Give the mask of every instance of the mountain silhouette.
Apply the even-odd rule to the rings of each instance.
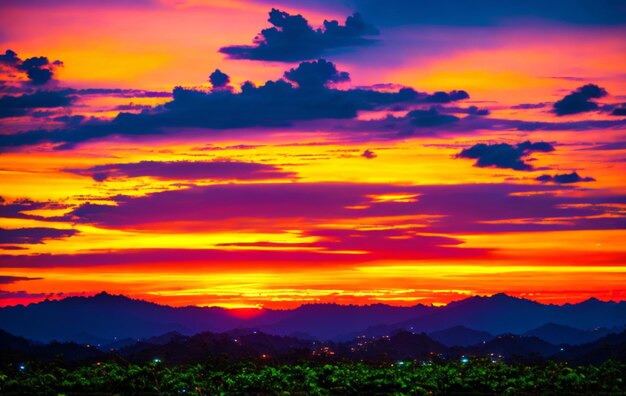
[[[184,337],[203,332],[222,333],[239,329],[258,330],[269,334],[285,336],[297,335],[303,338],[319,340],[346,341],[360,336],[378,337],[402,330],[411,332],[432,334],[444,344],[468,345],[475,341],[482,341],[489,334],[524,334],[538,337],[553,343],[579,343],[588,340],[575,330],[563,328],[559,330],[545,325],[589,328],[612,328],[626,325],[626,302],[604,302],[592,299],[578,304],[548,305],[500,294],[489,297],[472,297],[441,307],[418,305],[410,307],[398,307],[379,304],[362,306],[330,304],[307,304],[294,309],[280,310],[263,309],[253,318],[236,317],[231,310],[217,307],[172,307],[101,292],[93,297],[74,297],[53,301],[47,300],[36,304],[0,308],[0,327],[12,334],[40,342],[61,341],[102,346],[107,345],[114,350],[131,344],[135,340],[145,342],[148,338],[174,332]],[[593,330],[593,335],[603,335],[600,330]]]
[[[48,342],[53,340],[62,341],[72,341],[84,343],[102,343],[105,339],[109,342],[123,338],[145,338],[173,331],[190,334],[208,330],[215,331],[224,331],[236,326],[242,321],[230,315],[227,309],[212,307],[189,307],[175,308],[103,292],[91,297],[70,297],[62,300],[46,301],[26,306],[7,307],[0,309],[0,322],[5,330],[37,341]]]
[[[271,334],[284,335],[296,334],[300,332],[308,334],[319,340],[345,340],[353,338],[351,335],[343,336],[343,334],[350,334],[372,325],[397,323],[412,318],[421,317],[433,311],[433,307],[418,305],[411,307],[398,307],[379,304],[364,306],[329,304],[307,304],[286,313],[283,319],[272,323],[268,323],[259,326],[259,329]],[[260,318],[265,321],[268,318]],[[256,322],[253,318],[252,323]]]
[[[554,358],[571,362],[574,364],[599,364],[609,359],[616,360],[626,363],[626,331],[621,331],[623,332],[610,334],[590,343],[569,347],[564,347],[563,350],[556,354]]]
[[[168,365],[229,362],[245,360],[263,360],[279,362],[300,362],[304,360],[318,360],[323,362],[346,361],[393,362],[398,365],[405,361],[454,360],[463,357],[481,357],[512,362],[540,362],[546,359],[562,360],[574,364],[600,364],[610,359],[626,362],[626,331],[616,334],[611,334],[595,341],[577,346],[555,346],[536,337],[507,334],[468,347],[456,346],[449,348],[423,333],[417,334],[402,330],[391,335],[373,339],[363,337],[340,343],[305,340],[292,337],[272,335],[254,330],[247,332],[223,333],[204,332],[191,336],[169,333],[114,350],[70,343],[52,342],[44,345],[0,330],[0,364],[21,364],[28,361],[55,362],[77,362],[90,363],[121,359],[141,364],[162,362]]]
[[[468,346],[492,340],[494,336],[487,332],[475,330],[462,326],[456,326],[451,328],[430,333],[429,337],[449,347],[452,346]]]
[[[531,337],[508,334],[498,336],[491,340],[466,349],[466,353],[482,356],[500,356],[504,358],[527,357],[537,356],[545,358],[554,354],[559,350],[559,348],[536,337]]]
[[[583,330],[568,326],[552,323],[548,323],[522,334],[528,336],[535,336],[554,345],[566,344],[571,345],[577,345],[587,343],[589,343],[614,332],[615,329],[613,330],[606,328],[597,328],[589,330]]]
[[[350,352],[346,354],[354,359],[363,359],[379,361],[400,360],[400,361],[424,358],[429,358],[447,352],[447,347],[429,337],[425,333],[416,334],[406,331],[399,331],[390,336],[386,336],[373,340],[359,339],[350,344]]]

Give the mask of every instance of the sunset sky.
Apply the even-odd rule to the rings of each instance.
[[[620,0],[490,1],[350,0],[346,1],[188,0],[2,0],[0,10],[0,307],[105,291],[170,305],[285,308],[316,302],[405,305],[443,304],[473,295],[510,294],[548,303],[578,302],[590,298],[626,301],[626,3]]]

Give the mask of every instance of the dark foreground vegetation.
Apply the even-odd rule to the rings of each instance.
[[[538,364],[513,364],[485,359],[451,362],[401,361],[392,363],[370,364],[352,362],[316,363],[309,361],[291,364],[272,363],[257,360],[172,366],[157,359],[145,364],[118,362],[100,362],[71,366],[60,363],[27,363],[3,365],[0,370],[0,394],[107,394],[228,395],[232,394],[273,395],[454,395],[458,394],[493,395],[626,395],[626,364],[608,360],[600,365],[571,366],[564,362],[549,361]]]

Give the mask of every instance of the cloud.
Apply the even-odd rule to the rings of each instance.
[[[435,127],[444,125],[452,123],[459,121],[458,117],[450,115],[440,114],[435,107],[432,107],[428,110],[414,110],[408,113],[407,116],[411,121],[414,126],[421,127]]]
[[[37,91],[31,94],[24,94],[20,96],[4,96],[0,97],[0,118],[22,116],[28,114],[31,110],[39,108],[51,108],[68,106],[73,102],[75,98],[70,91]]]
[[[617,204],[624,204],[625,196],[600,194],[590,197],[563,193],[574,187],[555,185],[475,184],[402,186],[350,183],[256,183],[252,184],[218,184],[206,186],[193,186],[186,189],[159,192],[140,197],[116,196],[111,204],[84,203],[66,215],[52,220],[65,221],[116,229],[151,230],[156,223],[160,232],[170,229],[181,231],[253,229],[257,232],[279,232],[300,225],[306,229],[338,219],[351,220],[408,217],[414,222],[426,217],[423,232],[453,233],[577,229],[612,229],[626,227],[626,218]],[[416,195],[416,200],[379,200],[375,197]],[[513,219],[528,219],[520,222],[508,221]]]
[[[484,257],[490,251],[459,246],[462,240],[454,235],[489,232],[518,232],[603,229],[625,229],[626,219],[622,207],[626,197],[600,192],[591,197],[577,194],[574,187],[553,185],[479,184],[398,186],[378,184],[336,183],[296,183],[192,186],[187,189],[154,193],[139,197],[116,197],[113,205],[84,203],[63,219],[112,229],[157,230],[161,233],[243,231],[281,234],[287,230],[300,229],[303,237],[313,237],[293,245],[271,241],[261,241],[249,243],[226,243],[215,249],[140,249],[74,254],[0,255],[0,268],[65,267],[87,267],[105,265],[127,265],[150,266],[156,263],[178,267],[182,261],[195,268],[225,268],[232,269],[234,263],[242,268],[275,268],[308,262],[321,266],[351,265],[374,260],[394,259],[411,260],[439,257]],[[417,199],[397,201],[376,199],[388,195],[413,195]],[[350,229],[334,228],[329,224],[354,224],[369,224],[367,228]],[[346,250],[358,250],[362,254],[344,254]],[[246,250],[231,250],[234,245]],[[294,248],[308,247],[313,250],[302,250]]]
[[[618,141],[616,142],[606,143],[588,148],[585,150],[603,150],[607,151],[618,150],[626,150],[626,141]]]
[[[20,281],[35,280],[39,280],[43,278],[24,277],[18,276],[14,276],[0,275],[0,284],[11,284]]]
[[[360,155],[363,157],[367,159],[372,159],[377,157],[377,155],[374,151],[367,149]]]
[[[49,202],[38,202],[27,199],[20,199],[10,202],[5,201],[0,195],[0,217],[7,218],[36,218],[36,216],[23,213],[25,212],[42,209],[64,209],[68,207],[59,203]]]
[[[262,180],[296,178],[296,174],[292,172],[286,172],[273,165],[248,162],[224,161],[201,162],[185,161],[171,161],[167,162],[151,161],[143,161],[136,163],[131,163],[100,165],[85,169],[66,169],[67,172],[88,176],[99,182],[112,178],[127,178],[148,176],[163,180],[198,180],[202,179],[219,180]]]
[[[619,107],[612,110],[611,115],[616,116],[626,116],[626,107]]]
[[[0,56],[0,65],[10,70],[23,74],[27,77],[31,84],[36,85],[43,85],[52,80],[55,70],[59,67],[64,66],[62,62],[58,60],[51,62],[47,57],[41,56],[28,58],[24,60],[18,57],[17,53],[9,49],[4,52],[6,53]]]
[[[72,89],[71,92],[81,95],[102,95],[123,97],[134,98],[153,98],[170,97],[172,96],[171,92],[151,91],[132,89],[106,88],[88,88],[84,89]]]
[[[606,90],[594,84],[588,84],[578,88],[577,90],[569,94],[562,99],[554,103],[553,107],[553,111],[559,116],[575,114],[596,110],[598,108],[598,104],[590,100],[603,97],[607,95]]]
[[[44,240],[51,239],[59,239],[73,236],[79,232],[75,230],[65,230],[52,228],[38,227],[33,228],[7,229],[0,228],[0,244],[36,244],[43,243]]]
[[[374,41],[365,37],[379,34],[378,30],[364,21],[360,14],[356,13],[346,19],[345,24],[341,26],[337,20],[325,21],[322,28],[315,29],[310,26],[305,18],[300,15],[294,15],[275,9],[271,9],[268,20],[274,27],[263,29],[254,40],[254,45],[236,45],[219,48],[221,52],[235,59],[244,59],[288,62],[311,59],[319,56],[332,49],[356,46],[370,45]]]
[[[183,263],[191,268],[204,268],[208,271],[213,271],[219,268],[232,270],[235,264],[240,268],[293,268],[294,263],[315,263],[316,267],[335,266],[342,263],[352,264],[367,261],[363,255],[335,254],[331,252],[321,252],[293,250],[269,250],[260,248],[258,249],[234,250],[212,249],[127,249],[119,251],[111,251],[104,253],[96,252],[73,254],[4,255],[0,255],[0,268],[39,268],[62,267],[89,267],[115,265],[151,266],[157,263],[175,263],[176,269]]]
[[[131,102],[131,103],[123,105],[119,105],[114,108],[114,110],[123,111],[148,111],[153,110],[153,106],[136,104]]]
[[[425,99],[424,102],[429,103],[447,103],[455,101],[467,99],[469,98],[469,94],[463,90],[452,91],[447,93],[440,91],[434,93]]]
[[[591,182],[596,180],[591,177],[582,177],[576,172],[571,173],[563,174],[558,174],[553,176],[549,175],[543,175],[536,178],[537,181],[544,182],[550,182],[560,184],[567,184],[583,182]]]
[[[511,109],[537,109],[546,107],[547,103],[522,103],[524,104],[520,104],[512,106],[511,105]]]
[[[209,80],[215,90],[216,89],[225,88],[229,84],[230,80],[229,76],[218,69],[217,69],[209,76]]]
[[[475,106],[470,106],[470,107],[466,109],[467,114],[471,115],[482,116],[486,116],[490,115],[490,110],[483,108],[479,108]]]
[[[46,143],[52,143],[56,149],[68,149],[81,142],[116,135],[127,136],[150,135],[175,132],[182,127],[220,129],[259,127],[284,127],[295,121],[355,118],[359,110],[376,110],[390,107],[431,102],[435,100],[460,100],[469,96],[463,91],[453,91],[444,95],[420,93],[410,88],[402,88],[397,91],[385,92],[360,88],[356,89],[340,90],[329,86],[334,83],[345,81],[349,78],[348,73],[337,70],[333,63],[320,59],[312,62],[304,62],[286,72],[284,79],[271,80],[258,87],[250,82],[244,83],[238,93],[228,89],[213,90],[209,92],[178,87],[173,90],[173,100],[161,106],[137,114],[122,112],[112,121],[91,119],[76,126],[53,130],[34,130],[12,134],[0,135],[0,152],[16,147]],[[415,125],[428,126],[439,125],[458,120],[452,116],[438,114],[434,112],[413,113]]]
[[[514,146],[506,143],[490,144],[485,144],[481,143],[462,150],[457,156],[457,158],[464,158],[477,159],[475,166],[482,167],[488,167],[507,168],[517,170],[529,170],[533,169],[531,165],[523,161],[533,152],[549,152],[554,151],[554,147],[550,144],[546,142],[539,142],[533,143],[527,141]]]
[[[426,235],[419,234],[420,229],[408,227],[401,229],[365,230],[329,229],[323,228],[305,232],[306,236],[318,238],[316,242],[302,243],[299,247],[322,248],[324,253],[332,252],[353,251],[361,252],[362,259],[370,260],[379,259],[408,259],[413,260],[435,258],[443,259],[447,257],[463,257],[468,258],[480,255],[484,256],[486,249],[472,249],[468,250],[456,248],[464,242],[454,237]],[[285,244],[266,242],[257,242],[255,243],[227,243],[219,245],[223,247],[272,248],[287,247],[291,244]]]
[[[32,293],[25,291],[10,291],[0,290],[0,300],[26,299],[41,298],[51,297],[55,295],[52,293]]]
[[[320,89],[327,86],[330,83],[336,83],[345,82],[350,80],[348,72],[339,72],[334,64],[323,59],[310,62],[302,62],[297,68],[293,68],[283,74],[286,79],[296,83],[299,88],[308,90],[315,89]]]

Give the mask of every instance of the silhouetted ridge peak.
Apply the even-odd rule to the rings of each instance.
[[[588,306],[593,306],[607,304],[614,304],[614,302],[613,301],[609,301],[605,302],[598,299],[594,297],[592,297],[579,303],[579,305]]]

